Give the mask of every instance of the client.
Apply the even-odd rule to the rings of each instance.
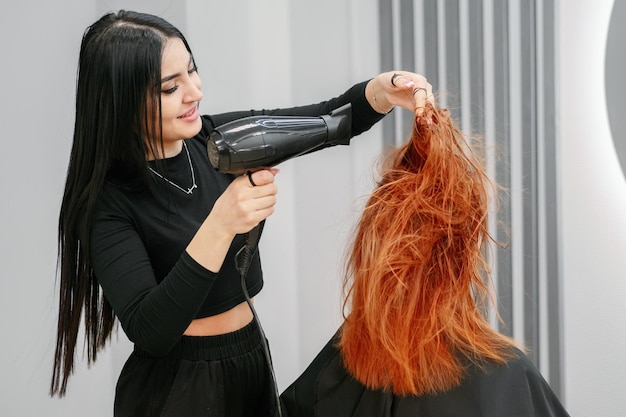
[[[438,109],[428,104],[416,117],[410,141],[386,158],[379,183],[367,202],[349,253],[344,284],[346,317],[342,326],[305,371],[282,395],[283,406],[288,417],[380,417],[384,416],[457,417],[498,417],[511,416],[562,417],[568,414],[541,374],[514,341],[493,329],[483,315],[491,298],[486,250],[492,240],[487,221],[491,183],[478,159],[445,109]]]

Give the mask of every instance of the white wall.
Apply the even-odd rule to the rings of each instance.
[[[615,417],[626,415],[626,300],[626,182],[620,169],[613,145],[606,112],[604,81],[604,70],[606,39],[613,0],[605,0],[592,2],[564,0],[559,2],[558,60],[559,64],[559,147],[561,191],[560,212],[562,247],[565,390],[566,401],[573,416],[592,416]]]
[[[0,213],[0,283],[0,332],[2,339],[0,359],[0,415],[9,417],[47,415],[89,415],[94,410],[107,409],[113,398],[110,388],[92,390],[91,386],[109,386],[114,380],[109,358],[105,355],[93,370],[87,371],[86,366],[80,363],[69,398],[62,402],[47,399],[54,343],[56,299],[54,289],[56,257],[56,223],[71,140],[76,64],[80,39],[86,23],[94,17],[94,3],[76,0],[66,2],[66,12],[61,12],[54,2],[39,1],[33,6],[32,2],[13,2],[0,13],[0,33],[3,40],[0,76],[4,83],[0,103],[0,125],[2,129],[2,151],[0,155],[0,187],[2,194]]]

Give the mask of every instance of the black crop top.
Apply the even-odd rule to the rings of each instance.
[[[348,103],[352,103],[352,135],[357,135],[368,129],[384,116],[372,110],[365,98],[365,82],[354,86],[339,97],[318,104],[287,109],[235,112],[202,117],[202,130],[197,136],[185,141],[193,165],[197,188],[190,196],[173,187],[156,187],[157,192],[124,188],[107,181],[99,195],[93,217],[90,254],[94,274],[128,337],[142,349],[155,355],[165,354],[180,338],[193,319],[215,315],[227,311],[245,300],[234,261],[236,252],[245,244],[241,235],[235,238],[219,272],[213,273],[200,265],[185,252],[186,247],[212,208],[217,199],[232,181],[233,176],[215,171],[209,163],[206,151],[206,141],[209,134],[215,127],[239,118],[255,115],[279,115],[320,116]],[[166,171],[162,175],[186,188],[192,185],[186,150],[178,155],[165,160]],[[257,253],[249,269],[246,284],[251,297],[256,296],[263,286],[261,264]]]

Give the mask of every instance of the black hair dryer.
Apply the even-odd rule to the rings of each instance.
[[[279,116],[252,116],[232,121],[216,128],[210,135],[207,145],[208,156],[211,164],[217,171],[234,174],[240,174],[274,166],[289,159],[335,145],[348,145],[351,137],[351,105],[347,104],[333,111],[328,115],[317,117]]]

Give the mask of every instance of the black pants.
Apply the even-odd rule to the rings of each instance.
[[[136,347],[124,366],[117,384],[114,411],[114,417],[244,417],[253,416],[258,417],[271,416],[274,409],[273,387],[267,362],[264,355],[258,325],[254,321],[242,329],[225,335],[199,337],[185,336],[165,357],[153,357]]]

